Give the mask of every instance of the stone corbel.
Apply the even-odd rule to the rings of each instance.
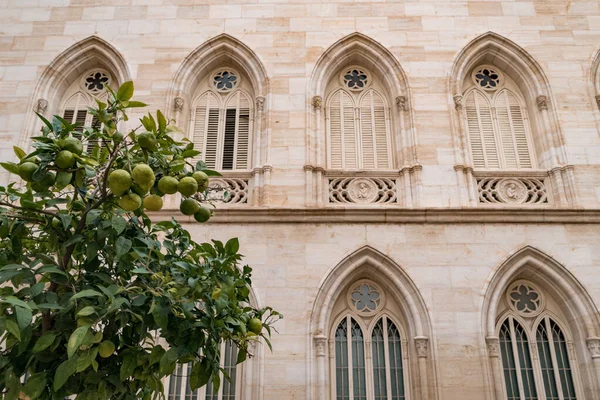
[[[536,99],[536,103],[540,111],[549,109],[548,108],[548,100],[547,96],[543,95],[539,95]]]
[[[397,96],[395,100],[396,101],[396,105],[399,111],[408,111],[408,100],[406,96]]]
[[[265,98],[262,96],[258,96],[256,99],[256,106],[258,111],[260,112],[264,111]]]
[[[326,353],[327,339],[327,337],[321,334],[316,334],[313,338],[315,346],[315,350],[317,358],[318,357],[324,357]]]
[[[315,96],[312,98],[311,105],[316,109],[320,109],[322,106],[322,97],[320,96]]]
[[[173,107],[176,112],[179,112],[183,111],[184,103],[184,99],[181,97],[175,97],[173,105]]]
[[[586,339],[586,341],[587,347],[592,359],[600,359],[600,338],[598,337],[590,337]]]
[[[428,338],[423,336],[418,336],[414,338],[417,355],[418,358],[427,358],[428,356]]]
[[[596,103],[598,108],[600,109],[600,94],[599,94],[595,96]]]
[[[45,99],[38,99],[36,109],[37,113],[44,115],[46,113],[48,106],[48,101]]]
[[[458,111],[462,110],[463,106],[463,96],[461,95],[455,95],[453,97],[455,108]]]
[[[487,338],[486,336],[486,341],[487,349],[489,357],[494,358],[500,357],[500,350],[499,339],[498,337],[488,336]]]

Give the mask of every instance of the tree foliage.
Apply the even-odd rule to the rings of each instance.
[[[249,305],[251,269],[247,266],[239,268],[238,240],[198,244],[176,220],[153,223],[143,208],[158,209],[163,203],[158,183],[162,177],[176,178],[175,184],[187,177],[188,187],[179,190],[186,193],[188,208],[196,212],[200,202],[206,202],[208,188],[202,177],[218,174],[199,162],[194,165],[189,161],[199,154],[188,141],[174,140],[177,129],[159,112],[142,117],[142,125],[124,136],[118,128],[126,118],[128,109],[147,105],[133,100],[133,83],[127,82],[116,91],[109,89],[109,100],[88,111],[94,115],[95,126],[83,128],[56,116],[50,121],[41,116],[44,125],[40,136],[32,138],[34,151],[29,154],[15,147],[19,163],[2,163],[2,167],[26,180],[26,185],[10,184],[0,189],[0,387],[5,399],[61,399],[75,394],[78,399],[150,399],[164,397],[161,379],[172,373],[178,363],[192,363],[192,390],[211,381],[216,387],[225,371],[220,368],[220,343],[231,340],[238,348],[238,363],[245,360],[251,342],[262,340],[270,346],[271,324],[281,316],[270,308],[256,309]],[[109,178],[114,170],[126,171],[117,184]],[[141,165],[149,166],[151,174],[136,174],[135,169]],[[197,180],[199,187],[190,194],[190,176]],[[204,212],[197,220],[206,220],[211,213]],[[137,195],[145,204],[139,206]],[[145,200],[153,196],[154,204]],[[133,177],[128,187],[127,176]]]

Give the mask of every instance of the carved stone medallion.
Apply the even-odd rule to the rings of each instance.
[[[520,180],[514,179],[505,179],[498,183],[497,190],[498,194],[502,201],[509,203],[523,203],[527,200],[528,196],[528,191],[526,187]]]
[[[353,202],[360,203],[370,203],[376,200],[378,193],[378,189],[375,183],[371,180],[362,178],[358,178],[353,180],[348,186],[348,194],[350,198]]]

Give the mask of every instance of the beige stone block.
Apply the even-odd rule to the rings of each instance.
[[[151,20],[156,19],[164,20],[165,19],[173,19],[178,16],[177,12],[178,8],[177,6],[168,6],[147,6],[147,13],[146,18]]]
[[[573,32],[568,30],[562,31],[546,31],[540,32],[540,37],[543,44],[551,44],[556,45],[567,44],[571,44],[575,43],[575,38],[574,40]]]
[[[315,4],[308,4],[306,8],[307,15],[313,17],[336,17],[340,16],[338,10],[338,4],[330,4],[319,3]],[[302,14],[294,16],[300,17],[303,16]]]
[[[303,17],[308,15],[307,10],[308,6],[301,4],[278,4],[275,8],[274,13],[275,17]]]
[[[257,20],[249,18],[237,18],[233,19],[225,19],[225,32],[235,32],[239,33],[252,32],[257,30]]]
[[[59,52],[63,51],[73,44],[76,40],[72,37],[68,36],[47,36],[44,47],[45,50],[51,50]]]
[[[436,15],[441,16],[465,16],[469,15],[468,2],[464,1],[457,1],[455,2],[450,2],[446,3],[442,2],[438,2],[435,6],[436,10]]]
[[[242,5],[242,18],[270,18],[274,17],[274,10],[275,6],[268,4],[251,4],[247,5]]]
[[[138,6],[116,7],[115,10],[115,19],[120,20],[141,20],[146,18],[148,10],[148,6],[142,5],[136,5]]]
[[[83,11],[82,20],[110,20],[114,18],[115,11],[115,7],[86,7]]]
[[[468,2],[469,16],[502,16],[503,12],[502,7],[500,2]]]
[[[536,1],[534,4],[537,15],[565,15],[568,13],[568,9],[572,3],[557,2],[547,1]]]
[[[136,35],[143,34],[157,33],[159,29],[159,25],[157,24],[149,23],[144,20],[130,20],[128,28],[128,33]]]
[[[358,3],[341,3],[337,5],[338,16],[343,17],[351,17],[353,18],[360,17],[360,18],[372,16],[371,4],[368,2],[362,2]]]
[[[64,32],[63,30],[64,35],[71,36],[79,36],[84,37],[89,35],[93,35],[96,31],[97,22],[92,21],[66,21],[64,27]]]
[[[50,15],[51,9],[49,8],[39,8],[35,9],[27,9],[22,12],[20,17],[21,21],[47,21],[50,19]]]
[[[536,31],[539,30],[555,30],[554,21],[554,17],[550,16],[538,16],[532,17],[520,17],[520,23],[523,29]]]
[[[4,23],[0,24],[0,34],[3,35],[15,36],[28,35],[32,34],[33,28],[34,23],[30,22],[25,23]]]
[[[321,31],[323,28],[322,24],[322,20],[317,18],[290,18],[290,31]]]
[[[289,18],[277,17],[279,18],[257,18],[257,30],[261,32],[289,32],[290,28],[290,22]]]
[[[368,17],[366,18],[361,18],[356,20],[356,30],[363,32],[370,32],[375,31],[377,32],[388,29],[388,17]]]
[[[211,18],[226,18],[230,19],[235,18],[242,18],[242,5],[210,5],[209,16]]]
[[[418,31],[422,30],[421,17],[390,17],[388,21],[388,26],[390,31],[400,30],[413,31]]]
[[[488,16],[487,19],[488,28],[492,31],[508,37],[514,32],[520,30],[520,17],[502,17]]]
[[[12,42],[11,50],[25,50],[29,51],[42,50],[44,47],[45,42],[45,38],[41,37],[36,37],[16,36]]]
[[[502,14],[506,16],[535,16],[536,12],[534,2],[522,1],[524,2],[501,2]]]
[[[350,33],[356,31],[356,26],[354,18],[323,18],[323,24],[324,28],[331,31],[343,32]]]
[[[435,4],[431,3],[405,3],[405,16],[436,16],[436,11]]]
[[[455,29],[454,17],[424,17],[421,19],[424,32],[425,31],[440,31],[451,30]]]

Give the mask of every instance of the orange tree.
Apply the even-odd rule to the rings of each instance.
[[[218,174],[190,161],[199,154],[188,141],[176,141],[172,134],[178,130],[160,113],[144,116],[139,127],[125,135],[119,129],[128,109],[147,105],[133,100],[133,84],[127,81],[116,92],[109,89],[108,100],[89,110],[94,116],[95,125],[83,128],[56,116],[50,121],[40,116],[44,124],[40,135],[32,139],[34,151],[29,154],[15,147],[19,163],[1,163],[5,169],[20,176],[26,185],[9,184],[0,188],[0,387],[4,399],[61,399],[75,394],[78,399],[151,399],[164,397],[161,378],[171,374],[178,363],[191,363],[191,388],[195,389],[211,381],[217,388],[225,372],[219,367],[220,343],[229,340],[238,347],[238,363],[247,359],[249,342],[263,339],[270,347],[271,324],[281,316],[271,308],[255,309],[249,305],[251,269],[247,266],[239,268],[238,240],[198,244],[176,220],[153,223],[145,212],[161,210],[163,196],[178,193],[182,196],[180,211],[203,223],[211,217],[210,209],[200,205],[207,197],[209,176]]]

